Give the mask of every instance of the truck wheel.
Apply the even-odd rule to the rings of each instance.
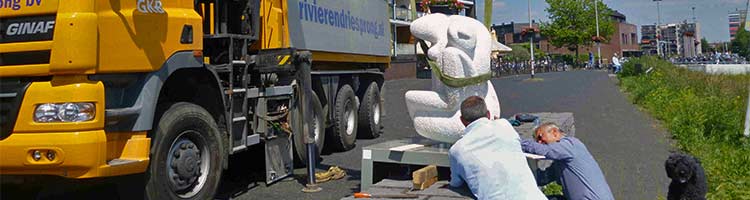
[[[355,94],[350,85],[345,85],[340,88],[336,97],[336,103],[334,109],[334,119],[333,132],[331,135],[330,144],[335,150],[344,151],[351,149],[354,147],[357,135],[357,127],[358,107]]]
[[[220,133],[214,120],[206,110],[194,104],[181,102],[171,105],[162,116],[158,123],[151,149],[151,159],[146,174],[148,181],[146,185],[146,193],[149,199],[213,199],[217,190],[222,170],[222,160],[225,156],[221,150],[219,141]]]
[[[367,89],[363,97],[364,97],[359,109],[359,129],[358,136],[365,138],[370,139],[376,138],[380,136],[380,117],[381,112],[380,97],[380,91],[377,82],[372,82]]]
[[[302,121],[302,114],[299,109],[295,109],[291,117],[293,125],[293,130],[295,158],[295,164],[298,166],[307,166],[307,159],[306,146],[304,143],[304,136],[302,133],[302,124],[298,123]],[[313,92],[312,96],[312,100],[313,121],[310,122],[313,128],[315,135],[316,146],[317,150],[316,155],[319,158],[323,148],[325,140],[325,130],[322,105],[317,95]]]

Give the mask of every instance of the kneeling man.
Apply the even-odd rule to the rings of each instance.
[[[552,166],[539,175],[539,184],[544,185],[555,180],[562,185],[565,199],[570,200],[613,200],[614,198],[599,166],[596,161],[581,141],[573,137],[566,137],[557,125],[553,123],[544,123],[535,130],[535,140],[523,140],[522,145],[523,151],[529,153],[542,155],[549,159],[554,160]]]
[[[473,96],[466,99],[461,105],[461,120],[466,127],[464,136],[455,143],[449,150],[450,158],[451,175],[450,186],[459,188],[465,182],[477,198],[481,200],[487,199],[498,200],[512,200],[519,199],[526,200],[547,199],[538,188],[536,182],[521,149],[520,139],[519,135],[507,120],[503,119],[495,120],[490,120],[490,114],[483,99],[477,96]]]

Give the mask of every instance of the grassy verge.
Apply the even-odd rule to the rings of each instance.
[[[678,148],[700,159],[708,177],[709,189],[708,199],[750,199],[750,139],[743,137],[742,133],[750,80],[750,75],[710,75],[678,68],[667,62],[651,57],[646,57],[632,60],[623,66],[623,72],[620,76],[622,89],[629,93],[631,100],[645,109],[653,116],[662,121],[675,140]],[[641,64],[644,71],[653,66],[653,71],[647,74],[636,72],[636,64]]]

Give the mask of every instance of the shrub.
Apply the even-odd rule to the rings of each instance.
[[[709,186],[708,199],[750,199],[750,140],[742,135],[750,79],[750,75],[711,75],[699,72],[695,72],[676,67],[668,62],[651,57],[635,58],[624,65],[623,71],[620,75],[622,88],[629,93],[632,101],[646,109],[650,114],[663,122],[680,149],[695,156],[701,160],[707,174]],[[653,67],[653,71],[648,74],[639,74],[634,69],[635,64],[642,64],[644,70]]]
[[[579,55],[579,58],[576,60],[574,55],[565,54],[559,55],[561,54],[558,54],[554,55],[550,55],[551,59],[555,62],[558,62],[570,65],[575,65],[577,61],[579,63],[584,63],[588,62],[588,55]]]

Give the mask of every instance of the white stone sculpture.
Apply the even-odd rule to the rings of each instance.
[[[500,105],[494,88],[490,81],[482,78],[487,77],[490,72],[491,37],[489,32],[483,24],[476,20],[468,17],[456,15],[448,16],[441,14],[432,14],[421,17],[413,22],[410,29],[412,34],[417,38],[427,41],[432,44],[427,53],[429,59],[434,60],[432,83],[432,91],[408,91],[405,95],[406,103],[417,133],[427,138],[448,143],[453,143],[462,137],[464,127],[460,120],[460,105],[462,101],[471,96],[479,96],[484,98],[488,109],[492,117],[500,117]],[[468,79],[474,79],[475,84],[456,86],[456,82],[461,83],[466,83]]]

